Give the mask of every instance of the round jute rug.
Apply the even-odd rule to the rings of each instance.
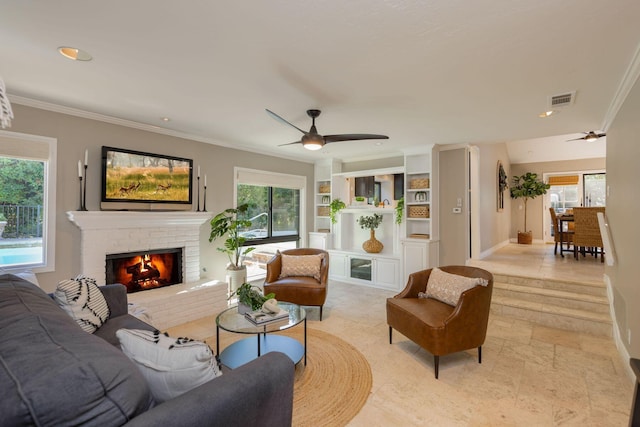
[[[334,335],[314,329],[307,328],[307,366],[302,361],[297,365],[294,388],[293,426],[345,426],[363,407],[370,393],[372,385],[372,376],[370,367],[364,356],[352,345]],[[302,334],[295,333],[295,337],[302,340]]]
[[[363,407],[370,393],[372,385],[372,376],[370,367],[366,359],[355,347],[334,335],[308,327],[307,332],[307,366],[302,360],[296,367],[294,390],[293,417],[293,426],[345,426]],[[290,336],[303,343],[303,329],[300,325],[277,334]],[[224,334],[221,344],[221,349],[229,344],[227,338],[243,336],[235,334]],[[215,336],[206,341],[215,343]]]

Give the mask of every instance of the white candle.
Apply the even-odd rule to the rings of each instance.
[[[82,177],[82,165],[80,160],[78,160],[78,176],[81,177]]]
[[[207,177],[205,173],[204,178],[204,187],[208,186],[207,185]]]
[[[87,166],[88,164],[88,149],[86,149],[85,152],[85,156],[84,165]]]
[[[198,179],[200,176],[200,166],[198,166],[198,170],[197,175]]]

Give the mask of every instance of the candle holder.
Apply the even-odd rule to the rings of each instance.
[[[87,211],[86,204],[86,191],[87,177],[86,179],[88,165],[84,164],[84,183],[82,192],[81,203],[81,211]],[[81,181],[81,186],[82,184],[82,179]]]
[[[198,176],[197,179],[197,212],[200,212],[200,176]]]
[[[202,188],[204,188],[203,203],[203,212],[207,212],[206,207],[206,191],[207,187],[206,185]]]
[[[80,176],[78,177],[79,181],[79,202],[80,204],[79,211],[83,211],[86,210],[83,205],[83,180],[82,176]]]

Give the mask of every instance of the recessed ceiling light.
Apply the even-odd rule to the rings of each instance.
[[[162,117],[161,120],[165,122],[169,122],[170,120],[170,118],[166,117]]]
[[[76,61],[88,61],[92,60],[92,56],[87,52],[77,48],[63,46],[58,48],[58,52],[65,57],[72,60]]]
[[[383,143],[378,141],[378,142],[375,143],[376,146],[382,146],[383,144]]]
[[[539,114],[538,117],[542,118],[546,118],[559,113],[559,111],[557,110],[549,110]]]

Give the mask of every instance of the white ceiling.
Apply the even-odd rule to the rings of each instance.
[[[202,141],[305,160],[333,157],[348,160],[394,155],[408,147],[425,144],[509,143],[509,154],[524,150],[528,162],[536,152],[556,155],[565,148],[573,158],[582,158],[587,143],[571,146],[563,142],[588,130],[606,130],[620,96],[619,89],[637,54],[640,38],[640,2],[636,0],[483,0],[292,0],[192,1],[158,0],[72,1],[0,0],[0,72],[13,103],[45,102],[158,127]],[[277,147],[299,139],[301,133],[267,116],[266,107],[305,130],[312,124],[304,111],[313,107],[324,111],[315,124],[321,134],[378,133],[391,136],[379,146],[373,141],[338,142],[312,153],[298,145]],[[551,118],[539,119],[538,114],[548,109],[548,96],[576,90],[575,103]],[[80,47],[94,56],[91,62],[72,62],[56,53],[59,46]],[[531,140],[527,148],[517,149],[516,141]],[[604,155],[602,138],[596,145]],[[545,139],[560,134],[554,143]]]

